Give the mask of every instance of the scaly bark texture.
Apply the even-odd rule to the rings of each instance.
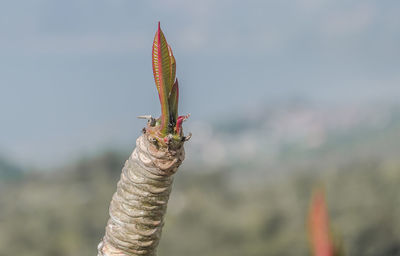
[[[137,139],[135,149],[123,168],[120,180],[117,186],[117,190],[112,199],[109,210],[110,218],[107,224],[105,236],[98,246],[98,256],[111,256],[156,255],[156,248],[159,242],[163,225],[164,214],[165,214],[173,180],[173,175],[184,159],[184,153],[183,142],[177,145],[173,148],[162,148],[158,147],[153,138],[145,133]]]

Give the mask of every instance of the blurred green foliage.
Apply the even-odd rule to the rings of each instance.
[[[182,167],[176,175],[158,255],[254,256],[259,255],[309,255],[306,221],[310,195],[315,184],[325,184],[328,206],[335,235],[342,243],[347,255],[400,255],[400,162],[393,158],[358,158],[338,164],[333,168],[322,163],[304,166],[285,175],[265,170],[254,178],[247,178],[249,170],[235,171],[228,168],[214,171]],[[97,157],[85,159],[53,172],[29,172],[12,179],[2,178],[0,182],[0,255],[46,256],[60,255],[96,255],[96,247],[103,234],[108,215],[108,206],[126,156],[110,152]]]

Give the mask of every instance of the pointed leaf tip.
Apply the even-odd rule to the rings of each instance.
[[[168,44],[162,31],[160,27],[160,23],[159,21],[157,31],[154,39],[152,53],[152,61],[153,73],[156,85],[159,95],[162,113],[161,118],[161,125],[160,129],[162,134],[166,135],[170,121],[169,104],[168,100],[172,85],[171,77],[173,74],[173,69],[174,71],[170,54],[172,52],[169,48]]]

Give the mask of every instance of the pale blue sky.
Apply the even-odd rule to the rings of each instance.
[[[118,147],[132,145],[144,123],[134,117],[141,114],[157,115],[160,111],[151,69],[151,47],[157,23],[160,20],[168,41],[172,46],[177,62],[177,75],[180,80],[182,113],[192,112],[192,119],[205,121],[246,108],[254,108],[272,102],[302,97],[324,104],[362,102],[366,103],[384,100],[396,101],[400,95],[400,2],[395,0],[381,1],[360,0],[354,1],[335,0],[217,1],[206,0],[202,1],[168,0],[150,1],[128,0],[38,0],[34,1],[0,1],[0,153],[22,163],[34,162],[38,165],[60,162],[78,157],[80,153],[94,152],[108,146]]]

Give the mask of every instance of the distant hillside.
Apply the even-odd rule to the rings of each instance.
[[[221,120],[221,124],[196,123],[186,128],[195,135],[187,144],[186,160],[176,175],[167,213],[164,231],[158,251],[159,255],[250,256],[272,255],[279,256],[309,256],[306,219],[312,188],[317,185],[325,187],[333,232],[349,256],[400,255],[400,161],[398,156],[400,151],[400,112],[395,109],[359,109],[327,110],[296,106],[265,111],[250,117],[237,118],[238,125]],[[108,215],[108,207],[125,161],[131,152],[122,153],[108,152],[92,157],[86,157],[49,172],[26,172],[21,180],[22,170],[14,165],[0,160],[0,180],[8,180],[0,185],[0,255],[42,256],[95,255],[98,242],[103,235]]]
[[[3,180],[14,179],[18,179],[22,177],[23,173],[22,169],[13,164],[8,161],[4,160],[5,159],[0,158],[0,181]]]
[[[335,171],[323,173],[319,171],[327,168],[324,161],[310,165],[308,169],[298,166],[296,173],[282,177],[267,177],[257,174],[255,179],[244,181],[246,176],[253,173],[250,166],[244,164],[241,173],[227,167],[211,171],[199,166],[196,170],[183,165],[176,175],[167,213],[165,227],[159,250],[159,255],[182,255],[229,256],[258,255],[305,256],[309,255],[307,238],[306,217],[312,189],[316,184],[324,184],[327,190],[327,199],[334,231],[349,256],[400,255],[400,206],[398,197],[400,184],[400,163],[390,159],[377,158],[361,161],[355,160],[345,164],[329,164]],[[30,173],[22,180],[7,182],[0,187],[0,255],[43,256],[94,255],[99,241],[103,235],[108,215],[109,202],[114,191],[126,156],[113,153],[107,153],[97,157],[89,158],[68,165],[55,172]],[[262,171],[268,171],[267,165]]]
[[[396,106],[388,107],[378,106],[346,106],[339,108],[321,108],[304,104],[299,105],[277,106],[246,115],[239,114],[231,118],[221,118],[213,124],[201,123],[195,123],[187,129],[194,133],[190,143],[187,148],[188,153],[191,157],[188,162],[193,161],[193,165],[220,166],[220,167],[229,165],[234,168],[243,164],[247,166],[251,165],[252,170],[261,170],[265,165],[282,167],[300,162],[309,163],[323,159],[344,162],[356,156],[360,158],[378,157],[391,155],[394,157],[399,150],[400,140],[400,108]]]

